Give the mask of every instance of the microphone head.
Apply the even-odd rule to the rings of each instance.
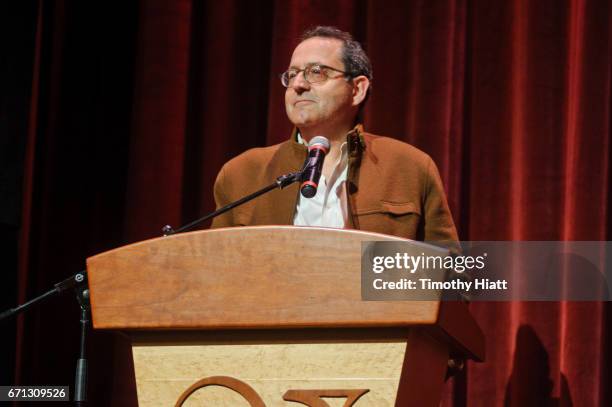
[[[326,152],[330,149],[330,144],[328,139],[322,136],[314,136],[310,141],[308,145],[309,150],[312,148],[323,148]]]
[[[317,189],[317,185],[313,183],[304,183],[301,188],[300,190],[302,195],[306,198],[312,198],[316,195]]]

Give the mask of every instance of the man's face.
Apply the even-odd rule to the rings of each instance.
[[[330,71],[330,77],[326,81],[312,84],[305,81],[303,71],[297,75],[290,86],[286,89],[285,100],[287,114],[291,122],[297,127],[303,129],[328,125],[344,121],[351,120],[355,113],[355,109],[352,105],[353,86],[340,72]],[[342,41],[331,38],[313,37],[304,41],[297,46],[293,53],[290,64],[290,68],[303,69],[307,66],[315,64],[325,65],[343,71],[345,68],[341,58],[342,48]]]

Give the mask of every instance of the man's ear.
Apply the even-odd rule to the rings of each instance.
[[[365,76],[361,75],[356,77],[352,79],[353,87],[353,91],[352,102],[353,106],[359,105],[365,98],[370,85],[369,79]]]

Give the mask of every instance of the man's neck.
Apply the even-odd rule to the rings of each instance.
[[[299,129],[301,137],[308,143],[314,136],[322,136],[327,138],[330,143],[330,153],[335,153],[339,151],[341,146],[346,140],[347,133],[354,127],[343,124],[342,126],[319,128],[315,128]]]

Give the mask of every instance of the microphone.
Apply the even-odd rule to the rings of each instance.
[[[320,178],[325,157],[330,147],[329,140],[321,136],[317,136],[312,138],[308,147],[309,153],[302,172],[300,191],[305,198],[311,198],[315,196]]]

